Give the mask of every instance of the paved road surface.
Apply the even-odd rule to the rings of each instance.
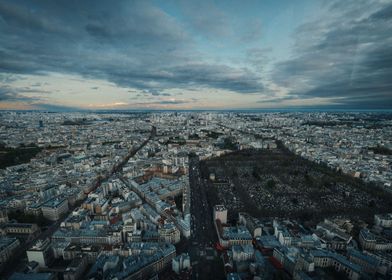
[[[205,188],[207,186],[203,181],[201,177],[199,159],[196,157],[189,157],[189,178],[191,193],[192,236],[190,242],[191,242],[189,250],[190,250],[191,263],[198,263],[192,266],[193,271],[192,274],[193,279],[222,279],[224,276],[223,265],[218,256],[215,256],[210,253],[215,253],[214,245],[217,241],[217,237],[213,223],[212,212],[213,205],[209,205]],[[207,260],[206,252],[209,252],[209,257]]]

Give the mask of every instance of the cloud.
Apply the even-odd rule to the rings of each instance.
[[[392,84],[392,36],[390,30],[392,19],[391,13],[392,3],[373,1],[338,1],[330,6],[329,18],[317,22],[307,23],[299,27],[296,34],[296,41],[293,58],[276,64],[273,78],[274,82],[289,89],[291,95],[296,96],[300,99],[315,98],[335,98],[341,105],[355,107],[382,108],[392,108],[392,96],[391,92]]]
[[[174,108],[182,105],[186,105],[191,104],[195,101],[194,99],[188,100],[181,100],[172,99],[168,100],[156,100],[141,102],[135,102],[127,105],[131,105],[133,109],[134,108],[143,109],[150,109],[152,108],[157,109],[162,107],[167,108]]]
[[[171,94],[163,92],[161,92],[155,89],[146,89],[144,90],[143,91],[144,95],[146,96],[151,94],[153,96],[171,96]]]
[[[19,75],[17,75],[6,73],[0,73],[0,84],[8,84],[12,83],[16,81],[23,80],[26,78]]]
[[[26,108],[35,110],[52,111],[63,111],[61,112],[70,111],[79,111],[83,109],[79,108],[68,106],[59,105],[47,103],[46,98],[41,96],[31,95],[32,93],[38,93],[36,92],[42,93],[42,91],[37,91],[36,89],[32,89],[27,87],[22,87],[14,88],[7,86],[0,86],[0,102],[7,103],[11,103],[16,104],[14,103],[22,104]],[[48,94],[50,92],[43,92]],[[26,93],[30,95],[25,95]]]
[[[269,56],[271,52],[271,48],[251,48],[247,50],[246,51],[246,60],[248,64],[256,69],[256,71],[262,71],[265,67],[265,66],[271,62],[271,58]]]
[[[254,93],[263,90],[262,83],[257,75],[248,69],[207,62],[203,54],[197,49],[193,35],[185,28],[183,23],[149,1],[128,1],[122,0],[111,3],[104,1],[74,1],[62,0],[54,2],[49,0],[21,1],[4,1],[0,3],[0,72],[6,73],[46,75],[53,72],[68,74],[76,74],[86,78],[107,80],[121,87],[145,90],[155,96],[168,96],[165,90],[175,88],[209,87],[229,90],[240,93]],[[224,28],[225,17],[223,14],[221,19],[214,17],[211,22],[206,19],[193,19],[199,28],[212,29],[216,27],[218,33],[220,28]],[[210,11],[208,6],[203,6],[201,13],[220,13],[219,10]]]
[[[33,89],[27,88],[13,88],[8,86],[4,86],[0,85],[0,102],[8,101],[16,102],[14,101],[25,102],[30,102],[28,103],[39,101],[43,98],[36,96],[27,96],[22,94],[25,93],[37,93],[37,91]]]
[[[221,5],[209,1],[160,3],[152,1],[133,1],[119,0],[112,3],[101,0],[70,1],[66,0],[6,0],[0,2],[0,72],[1,100],[25,100],[32,98],[31,102],[51,103],[45,97],[46,92],[42,92],[41,97],[33,96],[32,89],[40,90],[41,86],[32,84],[29,89],[16,86],[19,73],[45,76],[54,73],[77,76],[84,79],[104,80],[130,91],[145,99],[177,96],[184,92],[196,91],[219,92],[223,98],[230,98],[231,93],[265,96],[278,103],[300,100],[332,100],[331,104],[362,107],[392,107],[391,81],[392,71],[392,36],[390,30],[392,14],[392,5],[390,1],[366,0],[325,1],[328,12],[320,16],[317,21],[307,22],[295,30],[291,59],[281,61],[272,60],[272,56],[281,51],[285,56],[285,46],[278,46],[279,52],[266,48],[276,42],[285,42],[278,33],[263,40],[264,18],[255,18],[245,9],[239,19],[235,18],[232,9],[226,9]],[[96,87],[92,83],[90,88],[101,92],[104,87]],[[270,27],[279,32],[281,27]],[[249,97],[250,102],[256,98]]]
[[[298,99],[298,96],[290,95],[288,96],[272,98],[269,98],[257,101],[256,103],[281,103],[285,101],[289,101]]]
[[[219,38],[230,36],[232,35],[232,30],[230,27],[230,20],[229,16],[225,13],[211,1],[202,1],[198,1],[180,2],[181,11],[187,19],[187,23],[196,33],[201,35],[211,40],[215,40]]]
[[[166,76],[162,77],[166,82],[174,84],[192,87],[195,86],[200,85],[212,88],[226,89],[234,92],[245,93],[257,93],[264,89],[259,77],[250,70],[246,68],[235,68],[224,65],[195,63],[196,64],[178,65],[166,70]]]
[[[250,21],[244,29],[245,29],[242,35],[241,36],[241,41],[251,42],[254,41],[260,40],[262,37],[262,23],[260,19],[254,19]]]

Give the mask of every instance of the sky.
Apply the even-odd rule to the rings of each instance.
[[[83,109],[91,110],[164,109],[260,109],[293,108],[381,109],[392,109],[392,0],[298,0],[192,1],[170,0],[161,1],[41,0],[0,0],[0,110],[35,109],[49,111]]]

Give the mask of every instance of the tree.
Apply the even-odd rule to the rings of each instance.
[[[266,184],[266,186],[268,189],[272,189],[275,188],[276,184],[274,180],[273,179],[269,179]]]
[[[254,178],[258,179],[259,181],[260,177],[258,172],[258,168],[255,166],[254,168],[253,166],[252,176],[253,174]]]

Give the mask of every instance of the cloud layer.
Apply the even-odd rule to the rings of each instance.
[[[82,78],[107,81],[120,88],[125,88],[132,98],[139,99],[148,96],[156,99],[147,101],[159,105],[189,105],[203,99],[202,92],[219,92],[222,103],[233,107],[237,101],[232,99],[235,93],[242,106],[261,107],[265,104],[278,108],[301,104],[301,100],[317,108],[317,103],[312,104],[311,100],[328,100],[332,106],[356,108],[392,108],[392,1],[356,0],[320,2],[320,7],[326,12],[319,12],[319,18],[303,22],[302,15],[292,14],[292,20],[299,23],[286,32],[277,25],[267,25],[274,30],[265,30],[265,21],[274,20],[268,12],[268,4],[255,3],[243,6],[238,13],[234,6],[226,8],[208,1],[197,1],[192,4],[180,1],[168,1],[161,5],[148,1],[92,1],[10,0],[0,2],[0,102],[27,102],[45,105],[50,95],[41,82],[29,87],[13,86],[14,80],[26,75],[47,76],[53,73],[78,76]],[[288,42],[284,49],[285,57],[276,57],[275,47],[281,42]],[[194,91],[193,96],[175,98],[174,90]],[[102,91],[101,85],[92,85],[88,88],[98,94]],[[282,3],[273,10],[290,9],[288,3]],[[117,100],[114,104],[133,104],[128,100]],[[291,39],[279,37],[279,33],[292,35]],[[144,104],[145,100],[136,100],[134,104]],[[51,104],[55,106],[64,106],[64,104]]]
[[[210,64],[204,61],[202,55],[198,54],[191,36],[174,18],[146,1],[117,1],[113,4],[106,1],[66,1],[11,1],[0,3],[0,45],[0,71],[14,73],[36,73],[55,72],[76,73],[83,76],[109,80],[121,86],[150,90],[161,90],[168,88],[194,85],[206,87],[222,88],[240,92],[256,92],[262,89],[261,83],[249,70],[230,67],[226,65]]]
[[[392,108],[392,34],[391,30],[392,22],[392,2],[366,1],[338,1],[330,6],[329,17],[321,21],[310,22],[302,25],[297,29],[295,50],[293,59],[276,64],[273,77],[276,83],[284,86],[290,89],[290,98],[306,99],[313,98],[333,98],[344,107],[387,108]]]

